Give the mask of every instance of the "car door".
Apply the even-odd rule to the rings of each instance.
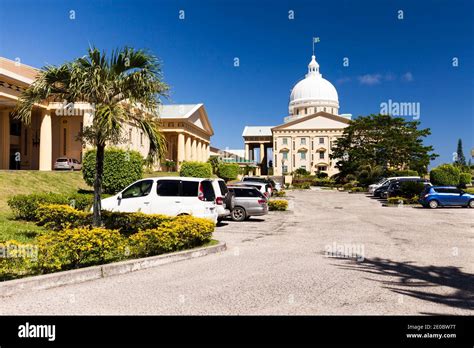
[[[450,199],[451,205],[466,205],[467,203],[466,201],[465,203],[466,197],[467,196],[463,196],[462,193],[463,191],[459,189],[449,189],[450,195]]]
[[[195,181],[181,180],[181,189],[179,198],[174,202],[180,206],[176,208],[180,209],[179,210],[178,214],[180,213],[193,214],[193,210],[195,210],[197,204],[199,204],[198,192],[199,188],[199,182]]]
[[[156,186],[156,198],[153,202],[150,207],[150,212],[156,214],[161,214],[174,216],[180,213],[181,203],[181,198],[179,194],[180,188],[180,179],[158,179]]]
[[[131,185],[121,192],[117,204],[117,211],[122,212],[143,212],[148,213],[151,200],[150,194],[153,186],[153,180],[148,179],[137,182]]]

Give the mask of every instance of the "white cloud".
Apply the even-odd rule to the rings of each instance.
[[[337,85],[338,84],[342,84],[347,83],[351,81],[351,78],[349,77],[343,77],[336,80]]]
[[[410,82],[414,80],[413,76],[411,72],[407,72],[401,76],[401,80],[406,82]]]
[[[360,83],[364,85],[374,85],[379,84],[381,83],[382,75],[380,74],[365,74],[367,75],[359,76],[358,78]]]

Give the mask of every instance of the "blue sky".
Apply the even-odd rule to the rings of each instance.
[[[0,55],[38,67],[48,64],[59,64],[84,54],[89,44],[107,50],[126,45],[148,49],[162,59],[165,80],[172,87],[170,103],[204,103],[215,131],[212,142],[216,147],[243,148],[242,132],[244,125],[279,125],[287,114],[290,90],[306,73],[311,54],[311,37],[320,37],[320,42],[316,46],[316,54],[323,76],[334,84],[339,92],[340,113],[351,113],[355,116],[380,112],[380,103],[389,101],[420,103],[420,126],[432,128],[432,135],[426,140],[441,156],[433,164],[451,161],[458,138],[462,138],[466,157],[474,146],[473,25],[474,1],[468,0],[403,1],[399,0],[347,1],[223,1],[119,1],[14,1],[0,0]],[[458,57],[459,66],[453,67],[453,57]],[[185,20],[179,19],[179,10],[184,10]],[[240,66],[234,67],[234,58],[239,58]],[[75,11],[75,20],[69,19],[71,10]],[[288,19],[290,10],[294,11],[294,19]],[[346,56],[349,60],[349,66],[342,65]],[[399,10],[403,11],[403,19],[398,19]]]

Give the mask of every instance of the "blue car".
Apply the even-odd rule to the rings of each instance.
[[[455,187],[445,186],[427,186],[423,191],[420,196],[419,201],[422,206],[427,207],[434,209],[440,206],[462,206],[467,207],[474,208],[474,195],[467,193],[462,190]]]

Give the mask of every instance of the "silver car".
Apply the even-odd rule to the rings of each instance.
[[[231,216],[232,220],[237,221],[242,221],[247,219],[253,216],[260,216],[268,214],[268,201],[264,194],[261,193],[258,189],[254,187],[237,185],[232,186],[228,186],[229,191],[234,194],[234,206],[231,212]]]
[[[54,169],[57,170],[72,170],[70,171],[77,170],[81,170],[82,168],[82,164],[77,160],[72,158],[64,157],[58,157],[54,164]]]

